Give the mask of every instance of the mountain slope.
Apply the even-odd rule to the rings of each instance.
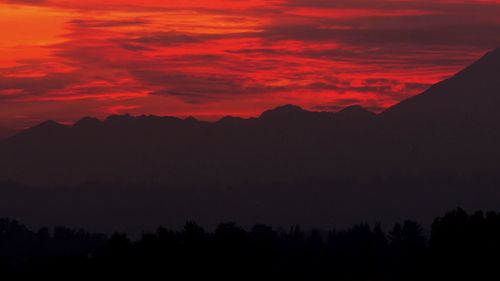
[[[391,163],[386,169],[402,170],[396,167],[406,167],[412,171],[433,170],[464,171],[477,170],[495,173],[500,161],[500,150],[497,144],[500,140],[500,72],[500,48],[487,54],[470,66],[452,77],[436,84],[423,93],[408,99],[388,109],[379,116],[381,126],[378,139],[382,142],[378,145]]]
[[[456,123],[468,123],[475,119],[480,122],[495,123],[494,118],[500,116],[500,48],[490,52],[473,64],[452,77],[434,85],[428,90],[421,94],[408,99],[388,109],[380,115],[387,122],[421,122],[424,120],[427,122],[438,122],[442,121],[451,122],[456,119]]]

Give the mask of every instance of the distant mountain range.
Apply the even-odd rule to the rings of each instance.
[[[258,118],[245,119],[234,117],[226,117],[215,123],[204,122],[191,118],[184,120],[172,117],[115,115],[103,121],[93,118],[84,118],[70,127],[48,121],[0,142],[0,179],[39,185],[65,185],[86,182],[111,182],[116,183],[151,182],[178,185],[218,184],[227,185],[248,182],[290,182],[309,179],[327,180],[342,177],[370,178],[396,174],[415,174],[433,172],[467,172],[500,173],[500,48],[487,54],[478,61],[454,76],[433,86],[423,93],[402,102],[377,115],[358,106],[349,107],[337,113],[308,111],[293,105],[287,105],[265,112]]]
[[[48,121],[0,142],[0,215],[14,217],[33,225],[67,225],[97,231],[127,230],[138,233],[161,224],[170,227],[178,227],[187,220],[195,220],[209,227],[221,221],[235,221],[247,226],[261,222],[284,227],[297,223],[307,226],[340,227],[361,221],[373,222],[380,221],[391,222],[404,218],[412,218],[428,224],[434,215],[459,206],[468,209],[500,210],[500,50],[495,50],[456,75],[433,86],[422,94],[409,99],[377,115],[355,105],[336,113],[308,111],[296,106],[288,105],[267,111],[257,118],[226,117],[213,124],[190,118],[184,120],[172,117],[142,116],[111,116],[103,121],[86,117],[70,127]]]

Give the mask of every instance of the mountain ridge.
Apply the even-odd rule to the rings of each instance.
[[[435,85],[420,95],[408,99],[379,114],[375,114],[359,106],[351,106],[337,112],[311,111],[289,104],[265,111],[257,118],[226,117],[214,122],[206,122],[191,118],[181,119],[176,117],[113,115],[102,121],[94,118],[84,118],[70,127],[49,121],[5,140],[0,144],[0,178],[29,183],[63,184],[89,181],[116,182],[137,182],[144,181],[167,182],[174,184],[199,184],[203,182],[218,182],[222,185],[244,182],[256,179],[263,182],[304,180],[308,178],[329,179],[340,177],[367,178],[402,173],[424,173],[432,171],[455,172],[474,170],[500,174],[500,123],[500,81],[500,72],[489,72],[500,68],[500,50],[494,50],[456,75]],[[470,97],[483,97],[476,100]]]
[[[243,121],[250,121],[258,119],[274,118],[285,119],[291,116],[309,115],[309,116],[322,114],[325,116],[351,114],[365,115],[364,118],[375,117],[382,119],[390,119],[392,115],[399,115],[392,112],[401,111],[411,112],[412,116],[430,116],[433,118],[438,118],[431,112],[438,110],[437,105],[441,110],[445,109],[448,110],[453,109],[457,113],[466,112],[467,108],[461,108],[457,112],[457,106],[453,107],[453,105],[444,106],[440,103],[425,100],[432,98],[436,99],[436,94],[440,92],[450,92],[449,84],[460,84],[454,88],[454,93],[447,93],[453,95],[453,99],[458,99],[466,94],[470,95],[472,91],[484,91],[482,94],[494,92],[496,89],[500,89],[500,80],[496,74],[500,72],[500,47],[487,53],[478,60],[464,69],[451,77],[433,85],[427,90],[420,94],[408,98],[378,114],[373,113],[358,105],[348,106],[335,112],[307,110],[297,105],[287,104],[270,109],[263,112],[257,117],[249,118],[243,118],[235,116],[225,116],[214,122],[200,121],[193,117],[184,119],[173,116],[161,116],[149,115],[133,116],[129,114],[117,115],[111,115],[101,120],[94,117],[84,117],[77,121],[71,126],[63,125],[52,120],[45,121],[32,127],[17,133],[21,135],[25,131],[39,130],[40,126],[43,127],[50,123],[53,130],[56,127],[95,127],[107,124],[124,124],[132,122],[150,120],[165,121],[181,123],[188,120],[192,123],[197,123],[201,122],[206,124],[213,123],[223,124],[231,118],[231,123]],[[495,97],[495,102],[484,102],[486,110],[493,111],[498,108],[500,101],[500,93]],[[423,105],[419,105],[418,108],[410,108],[409,104],[419,104],[424,102],[427,106],[432,105],[428,112],[423,111]],[[481,81],[475,81],[472,85],[467,83],[464,84],[463,80],[470,81],[469,75]],[[472,98],[467,105],[471,108],[479,105]],[[486,81],[495,87],[489,90],[487,86],[480,85]],[[408,121],[409,117],[404,117],[401,122]],[[6,133],[5,135],[11,137],[16,135]]]
[[[371,222],[400,220],[400,215],[427,220],[428,214],[459,206],[466,208],[498,208],[500,200],[500,115],[498,95],[500,91],[500,72],[489,72],[500,66],[496,51],[462,72],[432,87],[421,95],[403,102],[380,114],[374,114],[358,106],[352,106],[338,112],[312,112],[291,104],[270,110],[255,118],[225,117],[213,123],[173,117],[117,115],[104,119],[84,118],[72,126],[47,122],[15,137],[0,141],[0,212],[8,216],[37,221],[43,218],[51,223],[65,221],[79,225],[90,225],[114,231],[124,226],[142,230],[148,225],[173,224],[177,221],[194,220],[204,223],[223,220],[245,222],[274,222],[285,227],[292,223],[327,225],[366,220]]]

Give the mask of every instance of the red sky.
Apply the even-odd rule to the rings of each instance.
[[[359,104],[377,112],[399,101],[424,90],[427,86],[453,74],[489,50],[500,46],[500,1],[408,0],[247,0],[99,0],[0,0],[0,128],[23,128],[47,119],[70,123],[84,116],[104,117],[111,114],[148,114],[186,116],[191,115],[204,119],[213,119],[223,115],[253,116],[270,107],[291,103],[310,109],[335,111],[348,105]]]

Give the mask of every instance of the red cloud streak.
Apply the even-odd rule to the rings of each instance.
[[[490,49],[500,46],[500,1],[378,0],[260,0],[238,1],[226,0],[170,1],[150,0],[139,1],[123,0],[97,1],[53,0],[11,0],[0,2],[0,127],[4,132],[26,127],[48,118],[67,123],[88,115],[100,117],[122,113],[188,116],[211,119],[227,115],[253,116],[268,108],[287,103],[294,103],[310,109],[336,109],[355,104],[379,111],[421,91],[430,85],[454,73]]]

